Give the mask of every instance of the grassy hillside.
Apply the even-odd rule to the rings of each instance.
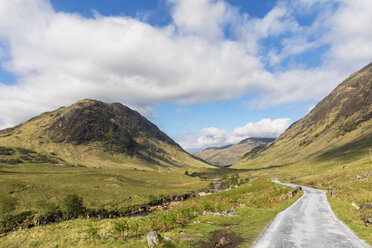
[[[86,166],[129,167],[147,165],[151,167],[180,167],[189,166],[198,167],[209,166],[190,155],[157,127],[137,112],[117,103],[109,104],[92,100],[82,100],[68,107],[64,107],[54,111],[45,113],[15,127],[0,131],[0,146],[9,147],[20,147],[30,149],[46,155],[54,154],[68,163],[73,164],[82,164]]]
[[[372,141],[372,63],[349,77],[320,102],[303,118],[293,124],[274,142],[262,149],[254,149],[235,165],[235,167],[246,167],[254,164],[267,165],[275,163],[289,163],[303,161],[321,162],[326,161],[349,162],[368,156]]]
[[[240,160],[246,153],[250,151],[254,148],[268,143],[273,141],[275,139],[267,138],[247,138],[238,143],[238,144],[221,147],[215,147],[206,149],[200,152],[193,154],[196,156],[212,164],[217,166],[221,166],[230,165]]]

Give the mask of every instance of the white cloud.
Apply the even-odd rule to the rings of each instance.
[[[232,99],[245,94],[255,94],[259,97],[250,103],[250,107],[265,107],[320,98],[327,94],[349,73],[368,62],[372,56],[372,29],[370,29],[372,6],[368,0],[346,1],[291,0],[282,1],[262,18],[253,18],[221,0],[170,0],[173,21],[167,27],[156,27],[140,20],[128,17],[109,17],[97,15],[92,19],[69,13],[55,12],[48,0],[1,0],[0,5],[0,42],[7,48],[1,53],[2,59],[9,58],[2,66],[17,76],[18,82],[14,85],[0,84],[0,115],[3,125],[13,125],[42,112],[72,103],[83,98],[93,98],[111,102],[118,101],[151,115],[151,106],[162,103],[174,102],[188,104]],[[271,72],[265,69],[266,56],[275,64],[280,63],[284,58],[302,53],[323,44],[328,44],[330,48],[323,66],[312,69],[297,67]],[[304,8],[317,8],[318,16],[310,26],[299,26],[294,14]],[[282,49],[267,55],[262,47],[261,40],[273,36],[282,41]],[[323,8],[324,3],[340,2],[339,8]],[[228,27],[235,36],[226,38],[224,32]]]
[[[224,130],[219,129],[214,127],[205,128],[198,132],[188,133],[178,137],[178,141],[179,141],[182,147],[190,152],[194,153],[209,147],[217,147],[230,144],[235,144],[248,137],[265,137],[274,138],[278,137],[281,133],[287,129],[291,122],[289,118],[280,118],[275,120],[267,119],[263,119],[255,123],[249,122],[245,126],[236,128],[230,133]]]
[[[172,15],[175,24],[179,29],[183,33],[189,33],[208,38],[208,39],[215,40],[216,38],[223,39],[223,33],[222,26],[225,21],[226,11],[228,7],[223,1],[197,0],[168,0],[173,4]]]

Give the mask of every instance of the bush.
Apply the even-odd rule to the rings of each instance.
[[[239,174],[234,174],[236,175],[232,175],[230,179],[231,183],[231,184],[236,185],[239,183]]]
[[[57,204],[53,202],[49,201],[45,199],[41,199],[35,203],[35,207],[36,207],[39,213],[40,214],[44,215],[48,215],[53,214],[58,212],[59,208]]]
[[[88,229],[85,231],[87,235],[88,240],[89,239],[91,239],[95,241],[98,237],[99,238],[98,232],[98,228],[94,226],[94,225],[90,223],[88,226]]]
[[[61,209],[63,214],[63,217],[66,219],[76,218],[85,213],[85,208],[83,202],[83,198],[75,194],[70,194],[65,197],[61,205]]]
[[[114,223],[113,229],[113,233],[119,234],[121,236],[126,236],[128,235],[129,227],[128,221],[126,219],[122,219],[115,222]]]
[[[209,184],[209,188],[212,189],[215,187],[215,183],[214,182],[210,182]]]

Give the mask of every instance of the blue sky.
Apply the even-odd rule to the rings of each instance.
[[[351,73],[369,63],[372,56],[372,31],[368,25],[371,21],[372,3],[367,0],[270,0],[266,1],[250,0],[105,0],[41,0],[21,1],[3,0],[0,5],[0,129],[15,125],[45,111],[68,105],[86,97],[109,102],[120,102],[137,110],[147,117],[189,151],[194,152],[208,147],[233,143],[250,136],[276,137],[292,123],[302,117],[319,101]]]

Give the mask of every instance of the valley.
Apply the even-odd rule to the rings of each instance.
[[[206,157],[191,155],[156,126],[137,112],[119,103],[105,103],[94,100],[82,100],[72,105],[39,115],[17,126],[0,131],[0,193],[3,197],[0,201],[1,232],[0,247],[146,247],[148,243],[147,236],[156,231],[158,247],[232,247],[242,247],[253,246],[261,234],[280,212],[305,200],[307,196],[301,191],[293,193],[290,187],[272,182],[272,178],[278,178],[281,182],[311,187],[328,191],[322,198],[323,202],[327,198],[336,216],[361,239],[365,241],[367,247],[372,244],[371,220],[372,216],[372,160],[370,156],[372,141],[372,63],[353,74],[343,82],[301,119],[293,124],[275,140],[249,138],[236,145],[205,150]],[[125,217],[141,208],[184,194],[203,192],[210,190],[215,194],[203,194],[199,197],[191,197],[171,206],[162,208],[147,215],[131,218]],[[312,243],[313,236],[306,241]],[[218,156],[218,161],[210,158]],[[229,167],[222,167],[234,163]]]

